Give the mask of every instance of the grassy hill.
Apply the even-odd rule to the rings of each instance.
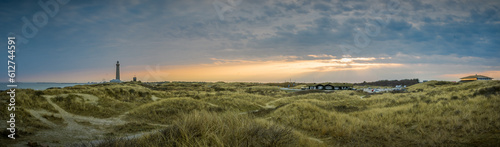
[[[19,107],[16,113],[19,140],[1,140],[11,145],[35,142],[44,145],[90,144],[96,146],[276,146],[454,146],[500,146],[500,81],[480,81],[464,83],[437,81],[431,81],[413,85],[407,88],[407,92],[372,94],[359,91],[337,91],[333,92],[311,91],[288,92],[280,90],[277,86],[255,83],[132,83],[84,85],[39,91],[27,89],[18,89],[16,103]],[[80,131],[78,136],[64,135],[48,138],[70,132]],[[7,120],[7,110],[2,110],[0,116],[1,120]],[[0,105],[7,105],[7,101],[2,101]],[[7,100],[7,95],[2,95],[3,100]],[[5,121],[1,121],[0,125],[6,126]],[[39,137],[49,134],[47,138]],[[3,130],[2,135],[9,133]]]

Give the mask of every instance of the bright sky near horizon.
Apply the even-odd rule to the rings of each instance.
[[[121,80],[131,80],[134,75],[141,81],[233,81],[256,82],[281,82],[291,79],[298,82],[354,82],[416,78],[423,80],[446,80],[457,81],[461,77],[473,74],[480,74],[500,80],[500,0],[379,0],[373,1],[357,0],[353,1],[337,0],[169,0],[112,0],[108,1],[42,0],[37,1],[21,0],[3,0],[0,10],[1,25],[0,32],[5,38],[0,44],[6,48],[8,36],[16,35],[16,79],[22,82],[90,82],[109,81],[115,77],[115,64],[118,59],[121,64]],[[7,66],[0,71],[7,74]],[[5,48],[4,59],[8,55]]]

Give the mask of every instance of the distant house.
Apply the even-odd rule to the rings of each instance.
[[[477,75],[475,75],[469,76],[461,78],[460,77],[461,81],[459,82],[468,82],[472,81],[485,80],[490,80],[494,79],[486,76],[480,75],[475,74]]]
[[[307,89],[326,90],[352,90],[353,88],[353,84],[345,83],[321,83],[319,84],[312,84],[308,85]]]

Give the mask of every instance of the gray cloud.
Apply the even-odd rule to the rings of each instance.
[[[370,43],[351,56],[357,57],[395,57],[402,54],[412,56],[433,57],[427,60],[390,60],[399,63],[431,63],[484,64],[488,67],[498,63],[500,52],[500,17],[499,13],[500,1],[491,0],[473,1],[433,1],[429,0],[415,1],[400,0],[398,11],[390,10],[391,0],[369,1],[326,0],[322,1],[298,0],[289,1],[271,0],[242,0],[242,4],[231,6],[230,10],[223,12],[224,19],[220,20],[211,0],[207,1],[184,0],[180,1],[127,1],[72,1],[67,5],[60,7],[60,11],[44,28],[40,28],[38,34],[18,53],[24,53],[21,62],[25,65],[24,72],[48,72],[53,69],[43,65],[56,64],[55,70],[69,70],[74,67],[91,69],[96,67],[107,68],[98,64],[105,63],[125,57],[138,65],[159,63],[168,65],[191,64],[210,62],[210,58],[261,58],[277,56],[295,56],[304,57],[311,54],[325,54],[340,57],[345,54],[339,47],[344,44],[356,47],[356,32],[366,32],[366,25],[379,26],[380,32],[368,36]],[[43,10],[34,2],[9,1],[5,3],[14,7],[1,6],[0,14],[6,27],[0,28],[2,34],[10,32],[20,34],[23,23],[20,18],[24,16],[31,17],[35,12]],[[440,59],[435,57],[454,57],[451,59]],[[470,57],[478,60],[461,61]],[[93,62],[87,62],[88,57],[92,57]],[[217,0],[227,4],[228,0]],[[390,17],[388,22],[383,21]]]

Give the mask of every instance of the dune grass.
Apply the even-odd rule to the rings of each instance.
[[[57,112],[57,110],[48,103],[42,96],[44,92],[30,89],[16,89],[16,97],[15,101],[16,105],[15,114],[16,118],[16,137],[27,137],[33,135],[37,132],[41,130],[49,129],[49,126],[41,122],[29,113],[26,109],[44,109],[51,112]],[[0,100],[0,105],[6,106],[0,110],[0,126],[8,126],[6,121],[10,119],[9,116],[11,112],[7,109],[8,103],[9,105],[10,96],[6,94],[1,94],[0,96],[1,102]],[[5,128],[0,131],[1,136],[6,136],[11,133]]]
[[[498,94],[500,82],[496,81],[481,81],[466,83],[457,83],[433,81],[434,82],[418,84],[409,88],[413,93],[387,93],[375,95],[365,99],[355,98],[341,93],[323,94],[315,93],[286,98],[276,102],[280,105],[284,105],[271,114],[272,120],[295,128],[316,136],[325,138],[332,144],[347,146],[399,146],[410,145],[414,146],[469,145],[498,145],[500,133],[500,114],[497,110],[500,106],[500,98]],[[345,113],[334,108],[341,105],[354,106],[365,108]]]
[[[41,122],[33,116],[23,108],[16,108],[15,117],[16,115],[16,133],[15,138],[23,137],[27,138],[31,136],[31,135],[35,135],[37,131],[49,129],[51,128],[47,125]],[[8,112],[6,108],[5,110],[1,110],[0,117],[0,125],[3,126],[8,126],[7,122],[6,122],[9,118],[10,112]],[[6,136],[10,134],[10,132],[5,128],[0,131],[1,136]],[[3,143],[2,139],[9,140],[9,143],[11,139],[4,137],[0,139]]]
[[[172,126],[150,135],[146,135],[139,138],[131,139],[125,139],[115,138],[109,139],[97,145],[98,146],[186,146],[321,146],[321,144],[305,138],[299,133],[290,128],[285,127],[269,122],[253,119],[244,115],[240,115],[233,113],[219,113],[203,111],[194,111],[187,114],[182,114],[180,118],[172,123]]]
[[[110,133],[105,134],[108,136],[117,137],[123,136],[129,134],[141,132],[147,132],[152,130],[161,128],[162,127],[150,125],[146,123],[130,122],[125,124],[111,127],[110,129]]]
[[[168,98],[170,99],[165,99],[155,102],[143,105],[131,111],[127,115],[128,120],[133,120],[141,122],[153,122],[157,123],[168,124],[177,119],[181,116],[181,114],[190,112],[195,110],[218,111],[223,111],[224,109],[220,107],[212,105],[208,103],[197,100],[190,98]]]
[[[249,102],[245,100],[235,98],[227,97],[213,97],[209,98],[206,98],[201,101],[203,101],[208,102],[212,104],[216,105],[224,109],[225,110],[239,112],[245,112],[255,110],[257,110],[261,108],[259,105],[252,102]]]
[[[481,81],[462,83],[439,81],[431,81],[407,87],[407,92],[370,94],[362,91],[336,91],[332,92],[314,91],[285,92],[276,87],[258,83],[142,83],[136,82],[115,84],[115,83],[76,86],[59,89],[50,89],[42,91],[29,90],[19,90],[18,99],[19,107],[20,130],[27,132],[28,136],[48,127],[34,118],[23,109],[44,109],[51,112],[57,112],[43,97],[43,95],[57,96],[51,100],[70,113],[103,118],[119,116],[125,116],[126,124],[108,127],[108,140],[95,146],[255,146],[496,146],[500,145],[500,81]],[[119,138],[125,134],[154,130],[163,125],[162,131],[136,138]],[[90,103],[78,94],[89,94],[98,98],[97,103]],[[0,119],[5,120],[7,111],[2,109]],[[43,116],[57,122],[57,118]],[[160,99],[152,100],[153,95]],[[7,105],[4,100],[1,105]]]
[[[42,117],[50,121],[55,124],[61,125],[63,126],[67,124],[64,123],[64,119],[60,117],[52,115],[48,115],[44,114],[43,116],[42,114]]]
[[[46,93],[43,91],[28,89],[16,89],[16,104],[17,104],[26,108],[33,109],[44,109],[51,112],[57,112],[57,111],[53,106],[48,103],[42,95]],[[3,98],[4,96],[7,101],[10,97],[7,95],[2,95]]]
[[[92,116],[98,118],[108,118],[120,114],[120,112],[115,110],[119,110],[119,109],[111,107],[107,107],[104,103],[102,105],[86,103],[86,102],[81,96],[73,94],[70,94],[66,96],[57,96],[53,98],[51,100],[66,111],[73,114],[77,114],[85,116]],[[102,98],[98,101],[102,102],[104,98]],[[122,107],[131,107],[126,105]],[[119,105],[120,105],[120,103],[116,103]],[[114,105],[117,106],[116,104]]]

